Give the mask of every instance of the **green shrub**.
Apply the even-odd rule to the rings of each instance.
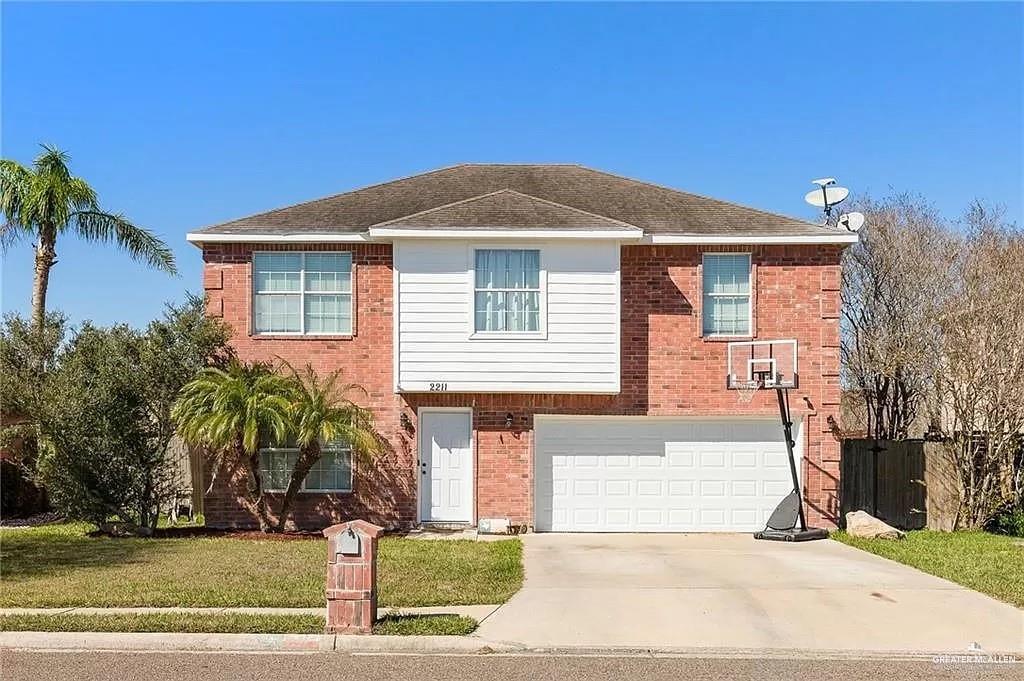
[[[984,528],[990,532],[1017,537],[1024,537],[1024,507],[1019,505],[1007,504],[996,511],[988,520]]]

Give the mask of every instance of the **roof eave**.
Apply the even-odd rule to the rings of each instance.
[[[657,234],[649,235],[644,239],[644,243],[661,244],[727,245],[734,244],[739,245],[754,244],[851,244],[859,241],[856,233],[838,233],[798,235],[765,234],[761,235],[749,234]]]
[[[701,245],[838,244],[848,245],[858,242],[858,234],[852,233],[789,235],[767,234],[644,234],[640,229],[608,230],[529,229],[486,228],[472,229],[404,228],[382,228],[359,232],[291,232],[287,233],[255,232],[191,232],[186,235],[186,241],[200,247],[206,243],[349,243],[386,242],[396,238],[466,239],[578,239],[628,241],[655,244]]]
[[[309,243],[313,242],[334,243],[357,243],[375,241],[365,232],[290,232],[285,234],[264,232],[229,233],[201,232],[191,232],[186,235],[186,241],[198,245],[205,243]]]

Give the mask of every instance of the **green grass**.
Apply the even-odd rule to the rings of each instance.
[[[70,613],[66,614],[24,614],[0,616],[0,631],[89,632],[251,633],[258,634],[324,634],[324,618],[317,615],[196,614],[192,613],[148,613],[99,615]],[[374,625],[374,633],[384,635],[468,635],[476,629],[478,623],[471,618],[455,615],[388,615]]]
[[[318,607],[324,604],[326,540],[221,537],[160,538],[156,539],[89,537],[86,524],[60,524],[33,528],[0,530],[0,607],[88,607],[173,606],[196,607],[236,606],[261,607]],[[385,536],[380,542],[378,567],[379,605],[399,607],[504,603],[522,584],[521,544],[517,538],[495,542],[455,541],[426,541]]]
[[[946,533],[923,530],[909,532],[904,540],[863,539],[852,537],[843,532],[833,533],[832,538],[849,545],[910,566],[986,594],[1024,609],[1024,540],[982,532],[960,532]]]
[[[281,615],[154,613],[100,615],[73,614],[54,615],[21,614],[0,616],[0,631],[94,632],[174,632],[197,633],[267,633],[324,634],[324,620],[322,616],[312,615]]]
[[[384,635],[468,635],[476,629],[477,623],[474,619],[463,616],[444,614],[446,615],[389,615],[377,621],[373,629],[373,634]]]

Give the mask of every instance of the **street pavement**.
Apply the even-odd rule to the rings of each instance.
[[[23,681],[47,679],[94,681],[118,680],[163,681],[186,679],[190,681],[284,681],[292,678],[307,681],[341,681],[441,679],[459,680],[542,681],[548,679],[562,681],[641,679],[648,681],[676,681],[680,679],[699,679],[741,681],[747,679],[813,679],[817,681],[951,679],[1024,680],[1024,665],[973,660],[953,660],[754,659],[632,656],[420,656],[350,655],[334,653],[249,654],[231,653],[155,653],[23,652],[0,650],[0,677],[7,681]]]

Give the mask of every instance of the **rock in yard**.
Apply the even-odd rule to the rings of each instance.
[[[864,511],[854,511],[846,514],[846,531],[850,536],[865,538],[900,539],[904,537],[905,533],[872,516]]]

